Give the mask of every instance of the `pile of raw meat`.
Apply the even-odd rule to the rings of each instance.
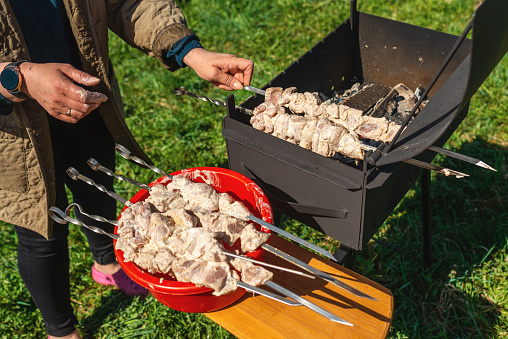
[[[226,193],[218,193],[211,185],[194,182],[182,175],[176,175],[168,185],[158,184],[151,189],[149,197],[144,201],[138,202],[123,211],[117,231],[119,238],[116,243],[116,249],[122,251],[126,262],[131,261],[149,273],[163,273],[183,282],[191,282],[197,285],[212,288],[214,295],[224,295],[236,290],[238,280],[254,286],[258,286],[271,279],[273,274],[262,267],[244,259],[228,257],[224,243],[229,247],[239,240],[241,248],[234,254],[244,254],[255,250],[269,239],[270,234],[257,230],[246,218],[252,213],[240,202],[235,200]]]

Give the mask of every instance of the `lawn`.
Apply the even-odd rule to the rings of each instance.
[[[508,338],[508,242],[507,183],[508,129],[506,116],[508,111],[508,56],[505,56],[473,97],[468,115],[444,147],[481,159],[496,168],[498,172],[492,172],[443,156],[436,157],[434,163],[468,173],[471,177],[459,179],[432,174],[432,209],[434,262],[430,269],[425,269],[419,259],[423,256],[420,187],[416,184],[400,203],[358,257],[355,271],[391,290],[395,301],[395,311],[390,333],[390,338]],[[221,130],[224,108],[187,97],[173,95],[174,88],[179,86],[214,99],[224,100],[229,94],[199,79],[189,67],[170,74],[155,60],[128,46],[112,34],[110,52],[121,87],[128,123],[136,138],[156,165],[168,171],[201,166],[227,167],[227,153]],[[261,87],[292,63],[349,16],[349,1],[285,0],[225,0],[177,1],[185,12],[189,27],[199,35],[204,46],[211,50],[236,54],[256,61],[252,86]],[[150,296],[144,300],[127,298],[116,290],[95,284],[90,275],[92,260],[84,235],[72,224],[70,239],[72,298],[82,333],[89,338],[232,338],[229,333],[200,314],[189,314],[171,310]],[[18,275],[16,261],[16,238],[12,226],[0,222],[0,338],[44,338],[45,332],[41,317]],[[383,1],[359,0],[359,9],[364,12],[457,35],[461,33],[480,1],[476,0],[389,0]],[[283,225],[288,230],[326,248],[336,249],[337,242],[290,218],[283,218]],[[148,183],[158,177],[154,172],[136,166],[118,157],[117,173]],[[133,196],[137,189],[118,180],[115,191],[125,197]],[[238,103],[244,101],[251,93],[241,91],[233,93]]]

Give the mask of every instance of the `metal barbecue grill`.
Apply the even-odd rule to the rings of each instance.
[[[436,156],[428,147],[444,145],[468,113],[470,99],[493,69],[508,50],[508,24],[504,15],[508,12],[508,3],[503,0],[486,0],[476,11],[474,17],[461,38],[432,30],[359,12],[355,1],[351,1],[351,16],[291,65],[262,88],[296,86],[299,92],[321,92],[330,97],[334,90],[342,89],[355,77],[358,81],[392,86],[402,83],[413,89],[419,86],[426,88],[436,80],[428,94],[429,102],[393,143],[368,153],[357,167],[320,155],[252,128],[249,123],[250,115],[244,113],[244,109],[253,109],[264,101],[263,95],[254,95],[237,107],[232,94],[227,98],[227,115],[224,119],[222,133],[226,140],[230,168],[252,179],[263,189],[275,210],[291,217],[341,242],[341,248],[336,254],[337,258],[344,259],[344,254],[353,254],[368,242],[417,180],[421,177],[424,213],[424,253],[426,264],[431,263],[429,214],[430,186],[429,172],[400,161],[410,158],[429,162]],[[471,27],[472,39],[463,39]],[[450,62],[444,67],[447,56]]]

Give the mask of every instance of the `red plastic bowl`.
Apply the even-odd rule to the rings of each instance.
[[[199,287],[192,283],[180,282],[166,274],[150,274],[133,263],[124,261],[123,252],[115,249],[116,257],[122,268],[131,279],[148,289],[155,298],[165,305],[173,309],[186,312],[208,312],[223,308],[233,303],[245,294],[245,290],[240,288],[229,294],[221,296],[213,296],[212,289],[205,287]],[[196,182],[205,182],[211,185],[220,193],[227,193],[237,200],[241,201],[250,211],[253,215],[271,223],[273,222],[272,208],[265,194],[252,180],[236,172],[227,169],[212,167],[197,167],[172,173],[172,175],[181,174]],[[144,200],[149,196],[149,192],[142,189],[129,200],[133,203]],[[258,260],[262,260],[263,249],[247,253],[248,256]],[[149,184],[149,186],[159,183],[167,185],[170,181],[166,177],[162,177]],[[270,233],[267,229],[254,224],[258,230]],[[235,248],[240,244],[234,244]]]

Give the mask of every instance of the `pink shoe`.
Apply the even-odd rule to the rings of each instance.
[[[148,295],[148,290],[135,282],[121,269],[117,272],[113,274],[108,274],[102,273],[97,270],[92,265],[92,277],[94,281],[102,285],[113,285],[119,288],[123,292],[129,296],[139,296],[143,298]]]

